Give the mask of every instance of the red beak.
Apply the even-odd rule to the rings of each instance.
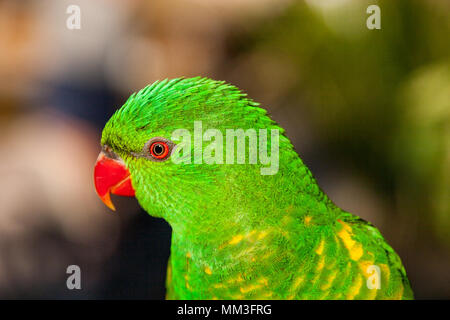
[[[100,152],[94,170],[94,180],[96,191],[103,203],[111,209],[116,210],[110,198],[110,193],[123,196],[135,196],[135,191],[132,186],[131,182],[130,173],[123,162],[124,161],[109,158],[102,152]]]

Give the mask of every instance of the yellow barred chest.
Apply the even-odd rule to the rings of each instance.
[[[275,230],[253,230],[244,234],[231,235],[217,250],[218,258],[222,258],[219,253],[225,248],[242,246],[234,258],[235,263],[224,269],[217,269],[212,265],[195,263],[190,252],[185,253],[182,266],[174,265],[175,275],[169,262],[167,276],[167,298],[172,299],[400,299],[404,298],[404,286],[398,270],[393,269],[387,262],[380,259],[381,250],[373,252],[356,239],[352,227],[347,222],[337,221],[341,226],[338,232],[320,239],[307,253],[300,257],[290,250],[275,252],[267,244],[274,240],[279,242],[290,236],[277,229],[278,235],[274,235]],[[307,216],[304,223],[310,226],[313,222]]]
[[[401,272],[390,265],[388,260],[383,261],[388,257],[382,247],[367,248],[355,238],[353,228],[345,221],[337,220],[341,227],[336,234],[321,239],[316,246],[310,256],[311,261],[302,263],[288,290],[287,299],[343,299],[347,300],[358,299],[364,300],[383,299],[404,299],[404,285]]]

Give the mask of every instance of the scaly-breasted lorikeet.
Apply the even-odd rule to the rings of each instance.
[[[106,124],[101,139],[102,150],[95,166],[95,187],[103,202],[114,210],[109,193],[126,196],[136,196],[141,206],[152,216],[164,218],[172,228],[171,252],[167,272],[167,298],[172,299],[412,299],[413,295],[405,270],[397,254],[385,241],[379,231],[369,223],[339,208],[324,194],[280,127],[258,105],[235,87],[220,81],[197,77],[159,81],[131,96]],[[223,160],[218,147],[225,142],[226,129],[261,130],[278,130],[278,168],[274,174],[261,174],[267,163],[249,161],[251,151],[243,150],[247,160],[243,163],[231,163]],[[178,150],[180,135],[174,141],[174,133],[183,128],[195,138],[194,126],[200,122],[203,132],[215,133],[200,137],[203,141],[185,145]],[[214,160],[206,163],[197,157],[200,152],[212,155]],[[238,158],[243,151],[233,146],[231,150],[222,148]],[[170,161],[177,149],[182,162]],[[258,139],[269,145],[275,145],[272,135],[270,139]],[[223,140],[216,132],[223,132]],[[247,135],[248,146],[251,139]]]

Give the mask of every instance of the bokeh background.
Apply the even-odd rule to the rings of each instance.
[[[109,117],[131,93],[158,79],[201,75],[228,81],[238,86],[263,105],[284,128],[301,156],[331,199],[341,207],[374,223],[402,258],[417,298],[450,298],[450,2],[446,0],[304,0],[151,0],[69,0],[0,0],[0,299],[39,298],[75,299],[128,298],[163,299],[165,271],[170,245],[170,228],[163,220],[150,217],[140,209],[135,199],[115,198],[118,210],[112,214],[97,197],[93,188],[92,169],[98,153],[101,129]],[[72,264],[81,266],[82,290],[67,290],[66,285],[66,267]],[[368,30],[366,7],[375,3],[381,7],[381,30]],[[66,7],[74,4],[81,8],[81,30],[68,30]]]

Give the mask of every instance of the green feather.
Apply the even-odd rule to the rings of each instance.
[[[132,95],[107,123],[102,133],[102,144],[110,146],[124,161],[129,170],[138,201],[150,215],[166,219],[173,229],[171,249],[167,278],[167,298],[174,299],[397,299],[411,299],[413,295],[400,259],[374,226],[340,209],[324,194],[280,127],[253,101],[235,87],[224,82],[198,77],[189,79],[178,79],[159,81]],[[182,128],[193,131],[194,121],[202,121],[203,130],[214,128],[223,132],[227,129],[280,129],[279,154],[279,172],[273,175],[260,175],[261,164],[207,164],[156,162],[133,155],[142,152],[145,143],[154,136],[170,139],[173,131]],[[371,275],[367,268],[373,265],[380,269],[380,289],[370,289],[367,283]]]

